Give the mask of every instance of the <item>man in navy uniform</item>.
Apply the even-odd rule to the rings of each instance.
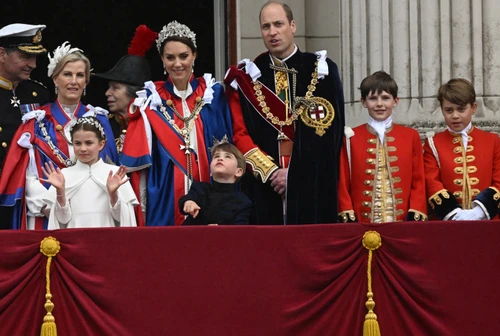
[[[49,102],[49,95],[47,89],[41,84],[30,79],[31,72],[36,66],[37,56],[48,51],[41,45],[42,37],[42,30],[47,26],[16,23],[0,28],[0,167],[3,167],[5,157],[9,148],[18,139],[12,139],[17,129],[22,124],[22,115],[27,112],[36,109],[40,106]],[[0,229],[8,228],[3,224],[9,224],[9,208],[0,207]]]

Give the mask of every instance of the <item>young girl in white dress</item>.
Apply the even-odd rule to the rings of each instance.
[[[104,148],[106,141],[104,129],[98,120],[94,117],[83,117],[78,120],[71,130],[71,138],[77,160],[75,165],[67,168],[60,169],[52,164],[46,164],[42,169],[46,179],[39,179],[51,184],[44,201],[46,202],[50,211],[48,229],[129,226],[137,226],[134,211],[134,206],[139,204],[127,177],[125,167],[114,166],[103,162],[98,153]]]

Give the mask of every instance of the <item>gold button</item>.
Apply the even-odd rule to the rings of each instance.
[[[128,131],[125,129],[124,129],[120,132],[124,134]]]
[[[0,126],[0,132],[4,131],[3,130],[2,126],[1,128]]]
[[[33,91],[32,94],[34,97],[37,97],[38,93],[37,95],[37,92]]]
[[[2,147],[6,148],[7,147],[7,143],[6,142],[2,142]]]

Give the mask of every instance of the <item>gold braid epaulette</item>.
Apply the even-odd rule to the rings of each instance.
[[[280,168],[273,162],[271,158],[266,155],[258,148],[254,148],[248,152],[244,155],[247,163],[251,165],[255,175],[256,174],[259,175],[263,183],[265,183],[274,171]]]

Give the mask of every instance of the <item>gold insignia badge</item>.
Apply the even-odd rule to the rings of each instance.
[[[33,38],[33,43],[40,43],[42,39],[42,34],[41,30],[38,30],[34,37]]]
[[[308,90],[304,97],[295,97],[294,104],[294,109],[298,115],[300,115],[302,121],[305,125],[316,129],[315,133],[320,136],[324,135],[326,131],[331,125],[335,116],[335,110],[331,103],[325,98],[313,96],[315,90],[318,83],[318,62],[316,62],[314,71],[312,74],[310,84],[307,86]]]
[[[316,97],[315,96],[301,100],[300,106],[298,107],[297,112],[300,116],[305,125],[316,129],[315,133],[320,136],[324,135],[326,130],[330,127],[334,119],[335,115],[335,111],[331,103],[327,99],[320,97]]]

